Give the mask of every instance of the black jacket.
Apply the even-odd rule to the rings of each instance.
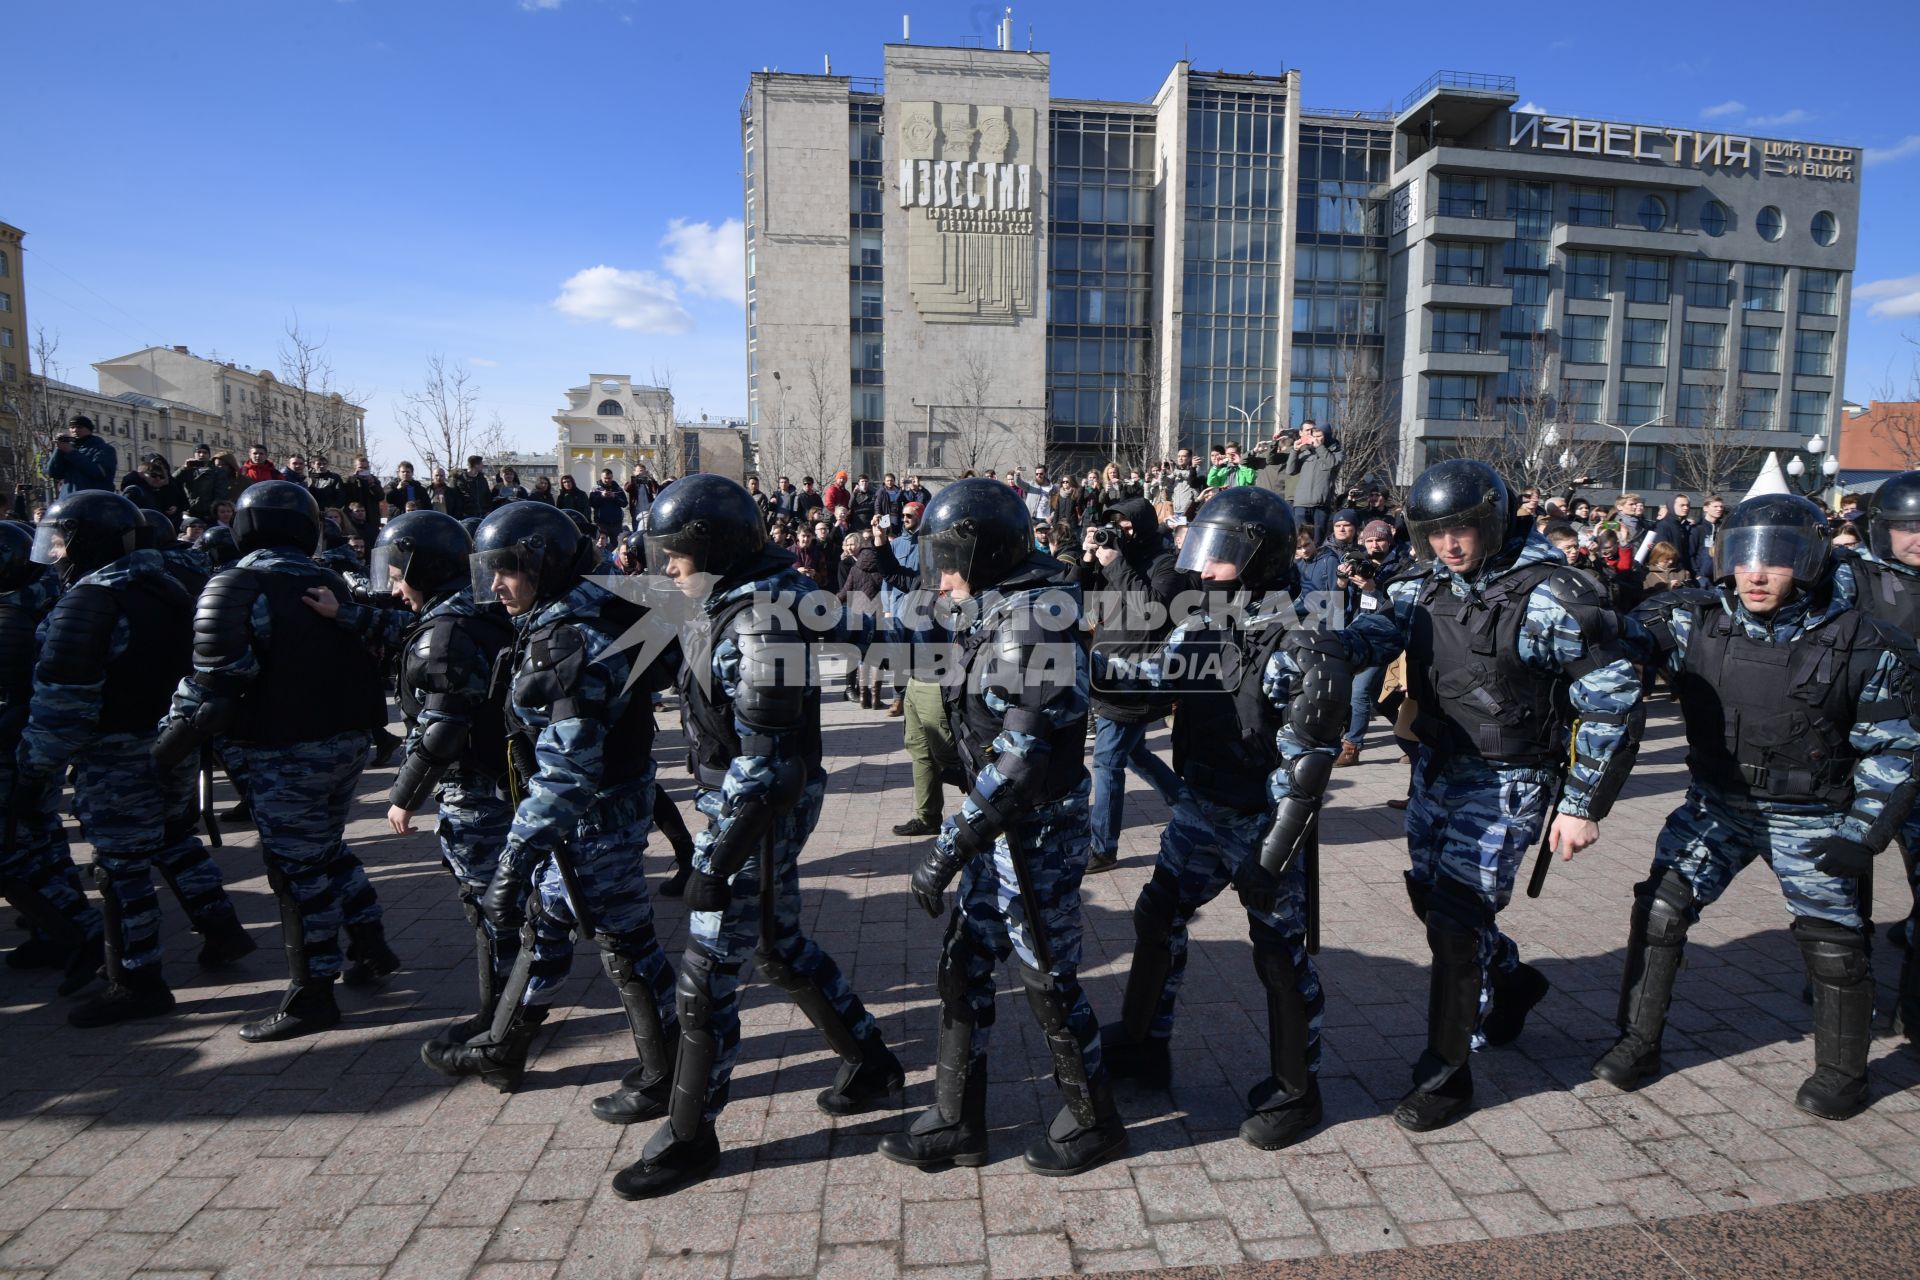
[[[1098,568],[1097,597],[1087,604],[1096,625],[1095,640],[1103,652],[1120,652],[1139,657],[1159,644],[1171,629],[1167,611],[1187,582],[1175,568],[1177,555],[1164,547],[1153,506],[1143,498],[1124,498],[1107,508],[1106,518],[1129,520],[1134,531],[1112,564]],[[1164,717],[1170,705],[1165,700],[1139,693],[1105,691],[1097,687],[1091,692],[1091,710],[1095,716],[1126,724],[1144,723]]]

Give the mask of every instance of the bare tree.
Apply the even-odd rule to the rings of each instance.
[[[1920,469],[1920,340],[1910,336],[1906,340],[1916,348],[1911,354],[1904,387],[1900,386],[1891,373],[1872,393],[1872,400],[1879,402],[1874,415],[1875,429],[1901,454],[1902,464],[1908,469]]]
[[[1543,338],[1534,338],[1491,396],[1483,396],[1477,411],[1478,421],[1457,437],[1455,454],[1486,463],[1517,489],[1532,489],[1544,496],[1569,490],[1595,471],[1608,456],[1608,443],[1593,437],[1581,440],[1578,427],[1561,412],[1562,388],[1558,378],[1557,359],[1549,353]]]
[[[992,364],[981,350],[970,347],[964,349],[953,365],[944,388],[945,407],[936,416],[952,438],[953,464],[962,470],[980,471],[997,465],[999,427],[993,420],[992,405],[995,374]]]
[[[364,447],[352,408],[358,395],[333,386],[334,369],[324,353],[327,340],[324,336],[317,339],[303,328],[296,312],[288,323],[279,350],[280,382],[289,392],[281,439],[289,455],[338,455],[344,451],[358,451]]]
[[[844,370],[832,368],[818,353],[808,358],[789,397],[796,403],[789,406],[791,414],[779,446],[779,456],[789,473],[811,475],[824,484],[850,452],[851,428]]]
[[[423,474],[430,474],[434,467],[444,467],[450,476],[465,468],[465,458],[477,453],[485,456],[489,445],[497,452],[505,431],[496,414],[489,428],[476,427],[479,388],[464,365],[448,362],[442,353],[429,356],[422,388],[404,392],[397,411],[402,435],[416,455]]]
[[[659,397],[638,394],[641,389],[636,388],[635,400],[641,406],[625,459],[630,476],[638,465],[646,463],[654,477],[682,476],[687,460],[680,433],[676,428],[674,400],[672,393],[673,374],[670,368],[654,368],[650,376],[650,385],[662,393]]]
[[[58,336],[49,337],[44,327],[37,327],[29,352],[29,366],[25,377],[0,386],[0,414],[9,419],[5,439],[0,441],[0,483],[10,495],[19,485],[26,485],[31,493],[45,498],[52,492],[42,472],[44,461],[54,450],[54,439],[62,433],[70,416],[79,410],[81,400],[60,388],[62,368],[54,359],[60,344]]]
[[[1687,438],[1672,446],[1675,463],[1675,477],[1683,488],[1706,494],[1728,491],[1738,486],[1741,477],[1751,475],[1764,450],[1741,443],[1740,421],[1744,397],[1737,395],[1730,404],[1715,387],[1700,424],[1687,428]]]
[[[1398,411],[1384,385],[1378,349],[1343,343],[1336,351],[1335,378],[1331,394],[1329,421],[1343,452],[1341,472],[1350,485],[1379,487],[1397,509],[1403,503],[1406,485],[1402,484]]]

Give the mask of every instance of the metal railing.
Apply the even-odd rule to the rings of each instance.
[[[1508,93],[1517,93],[1517,82],[1514,76],[1462,71],[1437,71],[1418,86],[1402,100],[1400,108],[1403,112],[1436,88],[1451,88]]]

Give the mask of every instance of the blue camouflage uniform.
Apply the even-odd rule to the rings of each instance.
[[[683,990],[692,985],[714,1047],[704,1086],[703,1122],[710,1125],[726,1104],[741,1037],[738,998],[741,972],[749,958],[796,1002],[848,1063],[858,1059],[862,1043],[879,1041],[879,1029],[833,959],[801,930],[800,855],[821,814],[827,782],[820,755],[819,690],[809,685],[791,723],[757,724],[740,705],[756,692],[743,653],[742,628],[772,628],[763,643],[796,656],[807,635],[785,619],[790,614],[803,626],[806,612],[799,603],[816,592],[812,582],[771,555],[763,569],[713,594],[704,604],[704,618],[681,636],[687,664],[681,684],[693,757],[697,808],[709,822],[695,837],[694,870],[705,877],[723,873],[714,863],[732,828],[758,804],[772,804],[773,814],[764,842],[728,880],[729,901],[722,910],[691,910]],[[807,679],[797,664],[784,670],[790,678]],[[679,1081],[675,1091],[697,1087],[690,1081]]]
[[[271,878],[282,879],[299,917],[309,975],[320,980],[338,976],[344,964],[338,938],[342,928],[378,924],[384,913],[363,866],[344,840],[344,830],[365,764],[368,730],[361,726],[310,740],[283,743],[244,739],[223,732],[214,739],[216,752],[249,805]],[[172,717],[191,720],[214,698],[241,699],[258,683],[276,640],[271,599],[264,592],[252,600],[235,651],[212,661],[196,650],[194,674],[182,680],[174,696]],[[324,587],[343,597],[342,580],[308,556],[284,547],[268,547],[250,552],[216,576],[215,585],[235,569],[301,587]],[[312,698],[351,700],[361,691],[336,687],[337,672],[313,671],[301,675],[314,682]]]
[[[1616,643],[1618,623],[1597,584],[1571,567],[1547,538],[1533,532],[1496,553],[1469,581],[1436,562],[1387,585],[1392,619],[1408,649],[1410,691],[1417,704],[1414,780],[1405,821],[1411,865],[1406,877],[1413,906],[1439,947],[1455,927],[1478,935],[1477,956],[1463,959],[1463,970],[1477,969],[1478,1013],[1471,1021],[1470,1047],[1504,1043],[1518,1034],[1526,1009],[1544,993],[1544,980],[1521,962],[1516,944],[1496,926],[1523,860],[1540,842],[1553,813],[1598,821],[1606,815],[1636,756],[1642,717],[1640,675]],[[1436,1090],[1467,1064],[1465,1047],[1435,1026],[1435,1041],[1415,1069],[1417,1088]],[[1448,660],[1449,648],[1473,648],[1478,664]],[[1511,651],[1497,651],[1512,634]]]
[[[35,670],[32,708],[17,751],[18,774],[54,790],[70,763],[75,768],[74,803],[81,826],[116,903],[120,936],[112,941],[120,968],[132,971],[160,965],[160,910],[151,877],[154,856],[167,841],[166,814],[180,806],[179,795],[193,785],[190,765],[162,773],[150,754],[158,726],[102,731],[109,667],[127,659],[135,628],[127,616],[115,618],[102,664],[82,673],[64,672],[45,656]],[[73,590],[96,585],[118,591],[142,585],[170,590],[183,626],[189,604],[166,570],[158,551],[133,551],[76,581]]]
[[[35,937],[68,942],[100,939],[103,926],[101,914],[86,898],[73,863],[59,809],[59,787],[42,787],[31,804],[22,803],[11,816],[12,845],[0,850],[0,888],[24,915]],[[15,755],[27,721],[32,694],[36,633],[61,592],[58,571],[50,568],[26,587],[0,595],[0,788],[11,803],[15,785]]]

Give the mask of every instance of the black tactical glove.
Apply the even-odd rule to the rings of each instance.
[[[1823,839],[1809,853],[1816,869],[1826,874],[1839,877],[1856,878],[1865,875],[1871,870],[1874,854],[1869,848],[1855,841],[1836,836]]]
[[[528,871],[503,857],[480,903],[480,910],[500,936],[513,934],[525,922],[527,901],[531,891],[531,879]]]
[[[944,891],[968,860],[968,856],[960,851],[945,839],[936,839],[932,847],[914,871],[911,878],[911,891],[916,901],[932,917],[937,919],[945,914]]]
[[[1250,912],[1263,915],[1271,915],[1277,906],[1280,887],[1279,881],[1256,860],[1250,860],[1235,878],[1236,889],[1243,906]]]
[[[684,892],[684,901],[688,911],[724,911],[731,902],[732,897],[729,879],[696,869],[691,872]]]

